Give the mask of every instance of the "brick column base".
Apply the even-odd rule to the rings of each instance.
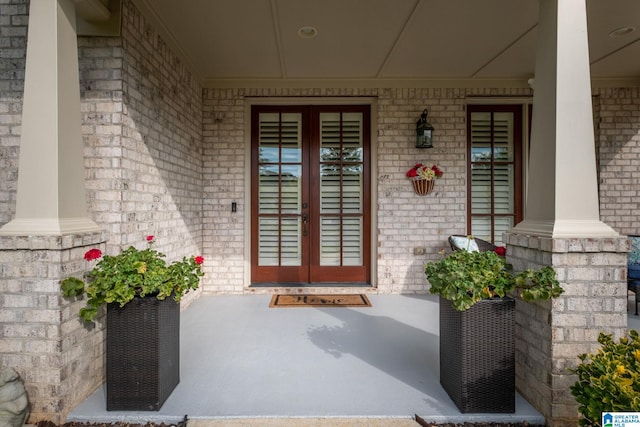
[[[576,426],[578,418],[577,404],[569,389],[577,379],[568,369],[577,367],[579,354],[594,351],[599,347],[597,339],[600,332],[612,333],[616,338],[626,334],[627,318],[626,260],[630,245],[626,237],[604,238],[552,238],[531,236],[513,233],[505,233],[504,241],[507,245],[507,260],[518,271],[552,265],[565,292],[561,297],[550,301],[527,303],[518,299],[516,306],[516,385],[519,393],[544,415],[548,426]]]
[[[3,309],[0,318],[0,365],[15,368],[25,383],[32,410],[28,422],[51,421],[57,424],[62,423],[71,409],[83,400],[104,381],[104,326],[100,320],[93,325],[86,324],[78,318],[78,311],[84,304],[83,300],[63,298],[60,291],[60,280],[71,275],[80,277],[93,267],[82,258],[88,248],[104,248],[106,239],[105,232],[61,236],[0,236],[0,292]]]

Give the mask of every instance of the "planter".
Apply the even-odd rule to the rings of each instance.
[[[158,411],[179,382],[179,330],[180,314],[179,305],[171,297],[160,301],[154,295],[143,298],[136,298],[121,308],[118,304],[108,304],[107,311],[106,345],[107,349],[107,410],[127,410]]]
[[[482,300],[466,311],[456,311],[448,300],[440,298],[440,383],[462,413],[515,413],[515,371],[514,318],[515,301],[510,298]]]
[[[425,195],[429,194],[434,190],[435,180],[418,179],[412,181],[413,187],[416,194],[421,195]]]

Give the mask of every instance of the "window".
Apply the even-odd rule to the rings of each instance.
[[[502,245],[502,234],[522,220],[523,211],[522,180],[523,107],[519,105],[468,105],[467,120],[468,196],[468,220],[467,225],[468,233],[498,245]]]

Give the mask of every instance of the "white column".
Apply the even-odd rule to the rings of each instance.
[[[75,9],[72,0],[32,0],[30,4],[25,80],[15,218],[0,229],[0,235],[61,235],[87,232],[100,231],[100,227],[87,217],[85,194],[83,143],[82,137]]]
[[[600,221],[594,134],[585,0],[541,0],[538,30],[538,42],[534,86],[532,130],[526,211],[524,221],[511,230],[515,233],[554,237],[610,237],[619,235],[616,231]]]

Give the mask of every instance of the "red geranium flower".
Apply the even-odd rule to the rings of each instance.
[[[150,235],[146,237],[147,242],[151,242],[149,243],[153,242],[154,238],[154,236],[152,235]]]
[[[500,247],[496,247],[494,250],[495,253],[500,256],[506,256],[506,247],[502,246],[498,246]]]
[[[199,265],[203,264],[204,260],[205,259],[201,256],[196,256],[194,259],[195,263]]]
[[[87,261],[91,261],[97,259],[98,259],[102,256],[102,252],[98,249],[91,249],[85,253],[83,258]]]
[[[406,176],[410,178],[416,177],[418,173],[418,170],[423,167],[423,164],[421,163],[417,163],[415,166],[406,172]]]
[[[443,176],[443,172],[437,165],[433,165],[430,167],[422,163],[418,163],[406,172],[406,177],[412,179],[422,179],[431,180],[439,178]]]

